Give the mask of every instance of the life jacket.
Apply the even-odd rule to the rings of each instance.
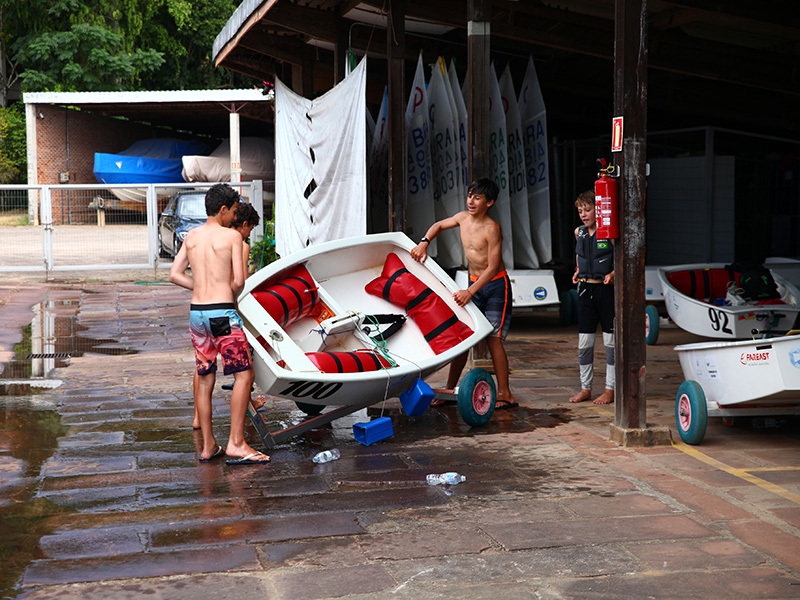
[[[348,352],[310,352],[305,354],[322,373],[343,373],[366,372],[374,371],[390,367],[390,363],[383,357],[372,351],[367,349]]]
[[[304,265],[297,265],[277,281],[267,281],[250,293],[272,317],[284,328],[294,322],[307,316],[313,316],[315,312],[321,310],[317,288],[313,278]]]
[[[576,250],[579,278],[594,279],[602,279],[614,270],[613,255],[613,246],[609,240],[601,240],[602,248],[598,247],[598,242],[595,235],[589,235],[588,229],[585,225],[581,225],[578,230],[578,235],[576,241]]]
[[[394,253],[389,253],[380,276],[367,284],[364,290],[371,294],[382,298],[406,310],[408,315],[417,325],[435,354],[440,354],[468,338],[473,334],[473,330],[459,319],[453,310],[423,282],[407,270],[401,259]]]

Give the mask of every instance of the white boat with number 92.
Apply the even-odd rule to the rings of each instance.
[[[800,292],[795,285],[773,272],[779,298],[761,302],[747,301],[734,296],[734,303],[730,303],[729,286],[735,291],[741,274],[732,270],[722,263],[704,263],[659,267],[658,273],[663,291],[665,306],[671,320],[680,328],[691,333],[709,338],[733,340],[753,338],[753,329],[759,332],[792,330],[800,312]]]

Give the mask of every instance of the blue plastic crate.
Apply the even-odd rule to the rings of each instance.
[[[435,394],[431,387],[424,381],[418,378],[410,389],[400,394],[400,400],[405,413],[409,416],[421,416],[434,398]]]
[[[355,440],[360,443],[368,446],[385,439],[394,435],[393,426],[392,421],[390,417],[380,417],[368,422],[354,423],[353,430]]]

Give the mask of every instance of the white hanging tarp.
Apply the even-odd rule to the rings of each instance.
[[[546,111],[532,56],[529,61],[519,97],[519,109],[522,119],[523,136],[525,148],[527,176],[526,180],[530,205],[531,233],[540,264],[552,262],[552,239],[550,217],[549,170],[546,119]]]
[[[366,234],[366,96],[366,59],[363,59],[353,72],[329,92],[313,100],[302,98],[276,79],[275,114],[276,140],[276,250],[280,256],[287,256],[307,246],[331,240]]]
[[[539,269],[539,263],[531,240],[530,221],[527,187],[525,182],[526,168],[520,116],[510,68],[508,65],[500,77],[499,86],[506,117],[507,143],[508,187],[511,208],[514,264],[506,267],[521,269]]]
[[[428,92],[425,81],[423,60],[420,53],[406,111],[408,170],[406,216],[406,232],[413,240],[418,241],[424,236],[428,229],[436,220],[431,169],[431,159]],[[428,247],[429,256],[437,256],[437,238]]]
[[[489,113],[489,139],[490,177],[498,184],[499,192],[497,200],[488,213],[501,225],[503,239],[502,257],[505,268],[510,269],[514,267],[514,256],[512,226],[512,214],[508,182],[507,137],[505,113],[497,77],[493,65],[489,77],[490,108]]]
[[[443,61],[438,61],[433,66],[428,91],[430,117],[432,174],[434,183],[434,199],[436,219],[440,220],[452,216],[466,208],[465,197],[459,196],[458,179],[461,175],[460,162],[456,163],[455,157],[460,155],[460,148],[444,77]],[[438,237],[437,261],[443,268],[464,267],[463,250],[457,228],[441,232]],[[459,154],[454,150],[458,144]]]

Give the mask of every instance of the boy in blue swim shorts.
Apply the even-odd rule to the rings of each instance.
[[[239,199],[238,193],[226,184],[216,184],[206,193],[206,211],[208,218],[205,224],[189,232],[170,270],[170,281],[192,291],[190,311],[190,330],[195,351],[197,378],[195,401],[203,442],[199,460],[204,463],[227,454],[227,464],[266,464],[270,458],[254,449],[245,441],[244,428],[247,407],[254,378],[248,346],[242,327],[242,322],[235,308],[235,299],[243,288],[246,274],[242,254],[242,236],[238,231],[229,228],[234,218]],[[218,445],[214,436],[211,415],[212,394],[215,383],[218,355],[222,356],[223,372],[234,376],[234,386],[231,398],[231,420],[229,437],[225,449]],[[191,276],[185,272],[191,267]]]
[[[411,252],[411,257],[420,262],[426,261],[429,242],[442,231],[459,227],[461,240],[468,263],[470,284],[466,289],[457,291],[453,297],[460,307],[472,300],[487,318],[494,328],[494,333],[486,339],[497,382],[497,395],[495,409],[504,409],[517,407],[510,389],[508,361],[503,342],[509,330],[511,318],[511,284],[502,260],[502,232],[499,224],[488,215],[488,210],[494,205],[500,190],[495,182],[485,177],[471,183],[468,188],[467,209],[433,224]],[[469,355],[464,354],[451,361],[446,388],[453,389],[457,385]],[[430,405],[437,406],[446,402],[434,400]]]

